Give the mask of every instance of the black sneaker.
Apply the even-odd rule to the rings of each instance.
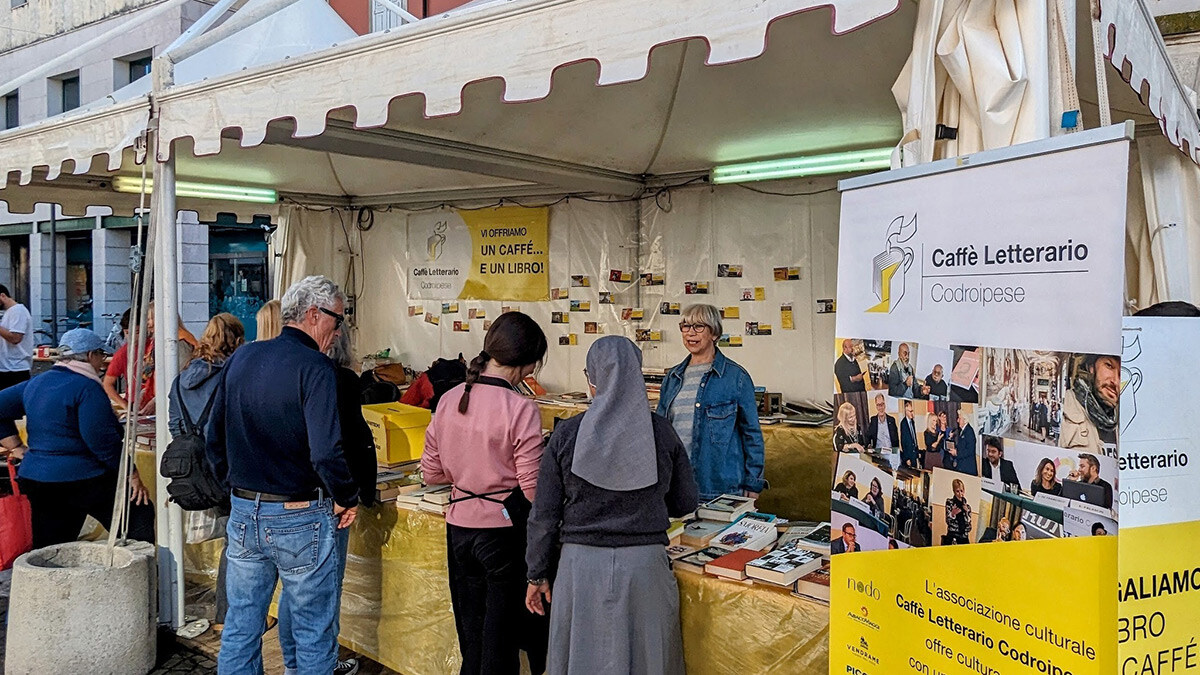
[[[351,657],[350,659],[338,660],[335,667],[334,675],[355,675],[359,670],[360,665],[358,660]]]

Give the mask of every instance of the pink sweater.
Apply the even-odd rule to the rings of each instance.
[[[531,502],[534,498],[540,461],[544,450],[539,409],[535,403],[512,390],[497,386],[474,384],[470,395],[468,412],[464,415],[457,411],[466,385],[459,385],[442,396],[437,411],[427,429],[421,466],[426,484],[454,484],[453,498],[467,496],[457,488],[480,494],[520,487]],[[501,504],[481,499],[470,499],[451,504],[446,515],[446,522],[460,527],[477,528],[509,527],[513,524],[504,516]],[[494,495],[502,501],[507,495]]]

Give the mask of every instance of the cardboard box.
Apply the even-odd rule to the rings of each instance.
[[[431,412],[427,409],[396,403],[387,403],[362,406],[363,417],[372,431],[377,453],[377,459],[380,464],[391,465],[417,460],[421,458],[424,448],[424,439],[425,431],[431,420]]]

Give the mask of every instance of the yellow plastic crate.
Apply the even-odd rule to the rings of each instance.
[[[425,431],[431,420],[431,412],[423,408],[397,403],[387,403],[362,406],[363,417],[372,431],[376,447],[378,463],[392,465],[420,459],[423,453]]]

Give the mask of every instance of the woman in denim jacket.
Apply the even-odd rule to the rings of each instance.
[[[741,494],[755,498],[765,487],[763,438],[759,424],[753,383],[747,371],[726,357],[715,346],[723,330],[719,310],[711,305],[697,304],[685,308],[681,315],[680,329],[689,357],[669,371],[662,386],[657,412],[669,420],[686,448],[695,473],[701,499],[706,500],[725,494]]]

